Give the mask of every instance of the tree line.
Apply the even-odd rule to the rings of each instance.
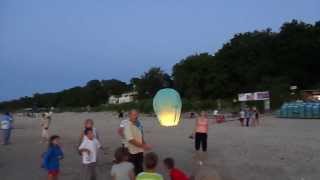
[[[86,85],[75,87],[54,93],[35,94],[31,97],[24,97],[14,100],[0,103],[0,109],[18,109],[35,106],[46,107],[68,107],[97,106],[106,103],[111,95],[119,95],[125,92],[136,90],[138,93],[138,100],[142,100],[151,99],[159,89],[166,87],[173,87],[180,93],[183,98],[197,102],[221,99],[232,99],[237,98],[238,93],[261,91],[270,91],[272,104],[275,107],[279,106],[283,101],[290,99],[290,94],[289,87],[294,85],[301,89],[320,89],[320,81],[318,80],[320,64],[320,21],[310,24],[295,20],[283,24],[277,33],[268,28],[264,30],[235,34],[233,38],[222,46],[215,54],[204,53],[196,54],[186,57],[172,67],[172,74],[165,73],[160,67],[153,67],[139,77],[132,78],[129,83],[114,79],[106,80],[91,80]]]

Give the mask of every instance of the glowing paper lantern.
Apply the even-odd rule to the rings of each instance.
[[[162,126],[170,127],[173,126],[177,126],[179,122],[180,118],[181,110],[182,105],[180,96],[178,92],[173,89],[167,88],[158,91],[153,100],[153,107],[159,121]]]

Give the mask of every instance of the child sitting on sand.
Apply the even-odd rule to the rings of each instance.
[[[48,180],[58,180],[59,173],[59,169],[60,167],[59,162],[63,157],[63,153],[59,145],[59,141],[60,137],[56,135],[52,135],[49,140],[49,144],[47,152],[44,153],[43,158],[43,162],[42,166],[48,171]]]
[[[144,165],[145,164],[146,171],[139,173],[136,179],[137,180],[163,180],[163,176],[155,172],[156,166],[157,168],[158,160],[158,156],[154,152],[150,152],[145,155]]]
[[[114,155],[115,157],[115,164],[112,166],[111,171],[112,180],[133,180],[135,179],[134,168],[133,164],[129,162],[128,161],[129,156],[129,152],[127,148],[121,147],[116,150]]]
[[[175,163],[173,159],[171,158],[165,158],[163,162],[165,167],[169,170],[169,172],[171,180],[189,180],[189,178],[179,169],[175,167]]]

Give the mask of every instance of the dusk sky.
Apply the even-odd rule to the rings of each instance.
[[[36,92],[53,92],[76,86],[84,85],[88,80],[116,78],[127,82],[133,77],[138,76],[153,66],[160,66],[163,70],[170,72],[173,65],[187,56],[195,53],[204,52],[214,53],[236,33],[264,29],[269,27],[277,32],[282,24],[293,19],[301,20],[312,24],[320,19],[320,0],[315,0],[0,0],[0,101],[25,96],[31,96]]]

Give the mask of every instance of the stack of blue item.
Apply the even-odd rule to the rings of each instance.
[[[285,118],[300,118],[307,119],[316,118],[320,118],[320,102],[292,102],[290,103],[284,103],[280,109],[278,113],[278,117]]]

